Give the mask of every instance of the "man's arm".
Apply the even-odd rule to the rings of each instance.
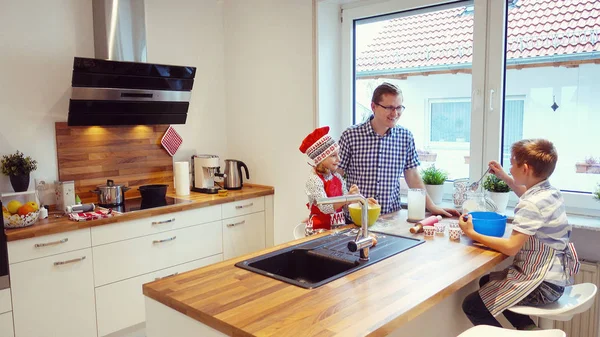
[[[417,167],[413,167],[404,171],[404,177],[407,184],[409,188],[418,188],[425,189],[425,186],[419,173]],[[428,195],[426,195],[426,207],[432,214],[437,215],[442,215],[447,217],[458,216],[461,214],[457,210],[453,209],[445,209],[438,206],[434,203]]]

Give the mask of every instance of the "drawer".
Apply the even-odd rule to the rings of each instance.
[[[222,253],[212,256],[143,275],[96,288],[96,308],[97,316],[98,336],[104,336],[124,329],[145,322],[145,307],[144,296],[142,292],[142,285],[176,273],[181,273],[219,262],[223,260]]]
[[[259,197],[255,198],[249,199],[223,204],[222,209],[223,219],[239,216],[262,211],[264,210],[264,197]]]
[[[202,258],[222,253],[222,236],[221,221],[205,224],[117,242],[109,244],[93,247],[95,285],[99,286],[152,272]]]
[[[223,247],[224,259],[230,259],[266,248],[265,237],[265,212],[259,212],[239,217],[223,220]]]
[[[12,311],[12,307],[11,296],[10,288],[6,289],[0,290],[0,314]]]
[[[220,220],[221,218],[221,205],[212,206],[185,211],[171,213],[140,219],[121,222],[109,225],[97,226],[91,228],[92,245],[95,246],[123,240],[159,233]]]
[[[11,264],[62,253],[91,247],[90,228],[55,234],[15,241],[8,242],[8,247],[9,263]]]
[[[6,312],[8,313],[0,314],[0,336],[5,337],[14,337],[13,321],[12,312]]]

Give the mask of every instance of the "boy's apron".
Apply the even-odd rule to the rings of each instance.
[[[490,281],[480,288],[479,293],[486,307],[493,316],[496,316],[506,309],[517,304],[534,290],[541,285],[552,266],[556,254],[556,250],[544,244],[534,236],[530,236],[514,259],[513,265],[502,271],[490,273]],[[563,252],[563,266],[569,279],[577,273],[579,269],[579,262],[573,244],[569,243]]]
[[[343,212],[343,207],[336,210],[331,214],[326,214],[320,211],[320,210],[316,204],[307,204],[311,211],[307,225],[307,232],[310,232],[311,230],[324,229],[328,230],[336,226],[345,224],[345,218]],[[342,184],[341,180],[336,175],[332,175],[332,179],[327,181],[319,174],[316,175],[323,181],[325,193],[326,193],[327,197],[343,196]]]

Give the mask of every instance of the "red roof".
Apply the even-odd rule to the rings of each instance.
[[[401,72],[412,68],[468,64],[472,63],[473,43],[473,15],[464,6],[450,9],[392,19],[385,22],[371,43],[366,46],[357,59],[357,72]],[[596,51],[600,51],[600,0],[519,0],[514,7],[509,8],[507,45],[507,55],[509,62],[531,58],[563,55],[582,56],[577,54]]]

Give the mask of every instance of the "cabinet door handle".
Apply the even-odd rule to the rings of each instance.
[[[56,245],[68,242],[68,238],[64,238],[64,239],[56,241],[44,243],[39,243],[34,245],[35,248],[37,248],[49,246]]]
[[[55,267],[56,266],[68,264],[76,262],[83,261],[86,257],[84,256],[82,257],[73,259],[64,261],[60,261],[54,262]]]
[[[171,241],[176,239],[176,236],[171,237],[166,239],[158,240],[153,240],[152,243],[155,244]]]
[[[245,224],[245,220],[242,220],[242,221],[235,223],[228,224],[225,226],[229,227],[233,227],[239,225]]]
[[[176,273],[171,274],[161,277],[157,277],[156,276],[155,281],[159,280],[173,276],[178,275],[178,272],[174,272]]]
[[[253,203],[248,203],[250,204],[242,205],[235,206],[236,209],[242,209],[244,208],[253,206]]]
[[[150,224],[155,225],[170,223],[175,221],[175,218],[171,218],[173,219],[169,219],[160,221],[154,221]]]

